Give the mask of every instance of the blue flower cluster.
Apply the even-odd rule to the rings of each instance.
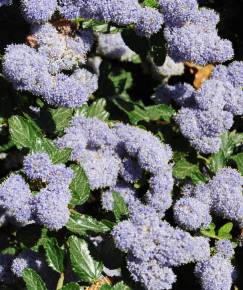
[[[123,190],[117,188],[113,190],[119,191],[128,205],[130,215],[128,220],[122,221],[113,229],[112,233],[117,247],[128,254],[127,262],[127,266],[134,280],[143,284],[146,289],[171,289],[176,277],[171,268],[190,263],[196,263],[195,272],[205,290],[218,289],[228,290],[231,287],[233,270],[230,260],[234,254],[234,250],[230,241],[226,240],[221,240],[216,242],[215,247],[216,252],[215,256],[210,257],[210,251],[209,240],[203,237],[191,235],[187,232],[178,228],[174,228],[165,221],[161,220],[160,216],[152,206],[142,204],[138,199],[134,199],[133,192],[131,189]],[[212,219],[211,213],[237,222],[242,226],[243,210],[243,197],[241,191],[243,181],[241,176],[236,170],[229,168],[222,168],[209,183],[196,186],[190,185],[183,188],[182,193],[185,196],[181,198],[173,205],[174,217],[175,222],[182,228],[189,231],[195,231],[208,226]],[[112,194],[106,191],[105,205],[108,209],[112,207]]]
[[[184,197],[180,198],[175,204],[173,208],[175,221],[176,221],[178,225],[187,230],[194,231],[203,227],[207,227],[211,221],[211,214],[225,218],[237,222],[241,227],[243,224],[243,200],[242,191],[243,179],[239,172],[231,168],[222,168],[217,173],[207,184],[187,187],[186,190],[183,190]]]
[[[52,16],[57,8],[57,0],[42,0],[38,1],[34,0],[21,0],[21,3],[22,13],[26,20],[31,23],[43,23],[51,19]]]
[[[125,200],[130,200],[133,195],[132,190],[129,185],[142,178],[143,171],[149,173],[151,176],[149,183],[150,187],[145,197],[147,204],[158,210],[161,216],[172,205],[172,199],[170,193],[173,187],[172,166],[169,162],[172,157],[172,153],[170,147],[161,143],[157,138],[147,131],[134,127],[120,123],[116,124],[113,128],[109,128],[107,124],[95,118],[85,118],[80,116],[73,118],[70,126],[66,130],[64,135],[56,140],[56,144],[61,148],[72,148],[71,159],[79,163],[85,171],[88,178],[91,189],[96,189],[110,187],[109,191],[104,194],[103,199],[103,205],[110,211],[112,202],[112,192],[121,189],[122,196],[126,196]]]
[[[59,4],[59,10],[62,15],[68,19],[74,19],[80,17],[88,19],[92,19],[103,20],[108,22],[112,22],[118,25],[127,25],[134,24],[138,35],[149,37],[153,34],[159,31],[163,23],[163,16],[155,9],[148,7],[144,8],[139,4],[138,0],[104,0],[106,1],[92,0],[87,1],[85,0],[61,0]]]
[[[29,250],[25,250],[12,260],[11,270],[17,277],[21,277],[23,272],[25,268],[31,268],[39,272],[41,272],[41,274],[44,274],[47,267],[45,261],[41,255],[35,252]]]
[[[233,124],[233,117],[236,115],[243,115],[243,98],[241,74],[243,70],[243,62],[234,61],[227,67],[222,65],[216,66],[211,79],[205,81],[199,90],[194,90],[192,86],[188,84],[179,83],[174,86],[165,86],[159,87],[156,94],[157,96],[157,102],[163,102],[167,103],[172,100],[173,100],[183,107],[178,112],[175,119],[179,126],[182,134],[188,139],[193,147],[200,152],[207,154],[216,152],[220,149],[221,142],[220,135],[231,128]]]
[[[225,258],[220,255],[216,254],[208,260],[197,263],[196,267],[195,268],[195,274],[199,279],[202,289],[207,290],[219,289],[226,290],[231,289],[234,273],[234,269],[231,263],[230,264],[230,260]]]
[[[185,61],[191,61],[199,64],[214,63],[222,63],[232,58],[234,54],[231,42],[220,38],[217,31],[216,26],[219,21],[219,16],[212,10],[204,8],[199,8],[198,5],[197,0],[177,0],[173,1],[167,0],[159,0],[165,20],[165,28],[164,32],[165,38],[168,43],[168,50],[169,54],[176,62]]]
[[[136,202],[129,205],[130,216],[129,220],[121,222],[113,229],[112,234],[115,240],[116,246],[123,251],[128,252],[127,266],[134,280],[142,283],[146,289],[171,289],[174,282],[176,281],[176,277],[171,268],[189,263],[202,261],[210,257],[210,248],[208,240],[202,237],[192,237],[189,233],[177,228],[174,228],[165,221],[162,221],[154,209],[140,203]]]
[[[17,90],[22,90],[29,91],[35,95],[40,96],[50,105],[68,107],[78,107],[88,100],[88,98],[97,88],[98,84],[97,76],[84,68],[79,68],[79,64],[84,64],[86,60],[86,55],[93,45],[93,37],[91,32],[87,31],[78,31],[74,37],[72,36],[59,33],[57,29],[49,23],[33,26],[33,37],[36,43],[33,48],[23,44],[8,45],[3,61],[3,72],[7,78],[11,81]],[[63,73],[63,71],[74,71],[69,75]]]
[[[68,187],[73,177],[73,173],[71,169],[62,164],[53,165],[46,153],[34,153],[26,156],[23,163],[23,172],[28,180],[39,182],[40,181],[47,186],[42,188],[39,192],[33,195],[28,184],[20,174],[11,174],[0,186],[0,207],[4,210],[6,215],[21,224],[36,222],[52,230],[57,230],[63,227],[67,223],[69,216],[68,204],[71,198],[71,194]]]

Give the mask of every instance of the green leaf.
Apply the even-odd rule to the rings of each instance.
[[[144,6],[154,8],[159,8],[160,7],[158,2],[156,1],[158,0],[144,0],[143,3]]]
[[[107,284],[103,285],[102,285],[100,289],[101,290],[112,290],[113,289],[112,286],[111,286]]]
[[[56,147],[52,140],[43,137],[41,138],[36,138],[36,139],[31,149],[32,152],[44,152],[48,153],[49,156],[54,164],[57,163],[64,163],[68,161],[71,153],[71,149],[67,148],[68,149],[63,149],[61,150]]]
[[[125,284],[123,283],[125,282],[120,282],[116,284],[115,284],[112,289],[115,290],[130,290],[132,289]]]
[[[119,221],[120,220],[122,216],[127,216],[129,212],[126,204],[124,200],[121,195],[117,192],[112,192],[113,200],[113,211],[117,221]]]
[[[62,132],[68,125],[71,119],[73,113],[73,109],[67,108],[58,108],[56,109],[49,109],[50,112],[53,120],[55,124],[55,128],[56,132]]]
[[[221,145],[220,149],[217,153],[213,154],[210,160],[209,167],[211,171],[215,173],[221,168],[225,166],[233,153],[235,148],[243,144],[243,133],[237,133],[234,131],[232,132],[228,132],[224,133],[221,137]]]
[[[231,156],[231,157],[230,159],[234,160],[236,163],[238,169],[241,174],[243,175],[243,153],[241,153]]]
[[[34,122],[24,117],[20,116],[13,116],[8,120],[9,126],[9,130],[11,137],[12,140],[18,149],[24,148],[32,148],[33,144],[34,144],[36,139],[42,136],[42,134],[40,128],[34,124]]]
[[[143,106],[134,103],[129,101],[127,101],[119,97],[113,99],[113,103],[128,116],[129,120],[130,120],[131,124],[136,125],[139,121],[143,120],[148,122],[149,120],[148,114],[147,113]]]
[[[71,212],[71,214],[68,223],[66,224],[66,228],[70,231],[74,233],[76,233],[80,235],[87,235],[88,232],[101,233],[105,233],[111,230],[110,229],[110,228],[105,222],[96,220],[96,219],[90,216],[81,214],[77,212]]]
[[[89,184],[88,179],[84,171],[80,166],[76,165],[72,165],[71,167],[75,174],[75,176],[72,181],[70,185],[70,189],[72,193],[72,199],[70,203],[73,205],[81,205],[85,203],[88,199],[90,195],[90,188]]]
[[[133,82],[132,73],[125,70],[121,69],[123,70],[115,71],[111,71],[108,75],[108,80],[112,83],[114,88],[113,88],[116,94],[122,94],[132,87]]]
[[[109,112],[107,112],[105,108],[106,106],[106,100],[103,98],[101,98],[96,101],[92,103],[93,104],[89,106],[86,104],[82,105],[81,107],[75,110],[75,116],[94,117],[95,117],[105,122],[109,119]]]
[[[217,234],[216,236],[215,228],[216,228],[215,224],[211,223],[207,229],[202,229],[200,230],[201,234],[207,237],[214,238],[214,239],[218,239]]]
[[[149,106],[145,107],[146,113],[147,111],[148,118],[152,121],[160,120],[164,120],[168,122],[170,122],[170,121],[172,117],[175,113],[175,110],[170,106],[163,104],[159,104],[161,105],[157,105]]]
[[[45,251],[48,264],[51,268],[57,272],[61,273],[64,272],[64,250],[59,247],[56,239],[52,238],[54,239],[50,239],[43,244]]]
[[[26,284],[27,289],[30,290],[47,290],[47,288],[44,282],[40,276],[34,270],[30,268],[26,268],[23,272],[23,278]]]
[[[121,33],[123,39],[125,43],[128,47],[139,55],[143,58],[145,58],[149,52],[150,46],[148,39],[139,36],[132,30],[123,30]]]
[[[106,100],[103,98],[102,98],[98,100],[92,103],[92,104],[89,108],[87,112],[87,117],[95,117],[103,121],[107,121],[109,118],[109,114],[106,110],[105,108],[106,106]]]
[[[8,247],[4,249],[0,252],[3,254],[15,255],[16,253],[16,248],[12,247]]]
[[[74,282],[70,282],[72,283],[69,283],[65,285],[60,289],[62,290],[81,290],[81,288],[79,284]]]
[[[65,149],[59,150],[61,149],[55,148],[50,155],[50,157],[52,161],[54,164],[59,163],[65,163],[69,160],[72,149],[67,148]]]
[[[0,152],[5,152],[11,148],[15,146],[15,145],[12,139],[10,139],[6,144],[2,145],[0,145]]]
[[[179,179],[186,179],[187,177],[191,179],[194,183],[206,182],[207,180],[206,178],[201,172],[198,165],[194,164],[191,163],[184,158],[177,160],[173,168],[173,176]]]
[[[99,289],[102,290],[130,290],[132,289],[125,284],[123,283],[125,282],[120,282],[116,284],[113,287],[107,284],[105,285],[101,285],[103,286]]]
[[[91,20],[86,20],[82,22],[82,28],[85,29],[90,29],[97,32],[104,32],[102,33],[108,32],[109,24],[104,22],[104,21],[95,20],[93,19],[89,19]]]
[[[103,269],[103,264],[100,262],[95,261],[91,256],[88,247],[87,243],[85,241],[74,236],[71,236],[68,240],[70,255],[71,262],[73,270],[84,282],[93,283],[97,281],[100,277]]]
[[[227,237],[231,236],[231,237],[233,236],[229,235],[233,228],[233,223],[231,222],[229,222],[227,223],[221,227],[218,231],[218,236],[221,238]]]

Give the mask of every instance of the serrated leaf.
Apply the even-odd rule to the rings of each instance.
[[[36,139],[31,149],[32,152],[46,152],[49,156],[54,164],[59,163],[64,163],[68,161],[71,153],[71,149],[68,148],[64,149],[58,149],[52,140],[43,137],[41,138],[36,138]]]
[[[76,212],[71,212],[71,214],[68,223],[65,225],[68,230],[74,233],[76,233],[80,235],[87,235],[88,232],[100,233],[104,233],[110,231],[110,228],[105,222],[96,220],[96,219],[90,216],[81,214]]]
[[[84,171],[80,166],[76,165],[72,165],[71,167],[75,174],[75,176],[72,181],[69,187],[72,193],[72,199],[70,203],[70,204],[75,205],[81,205],[87,201],[90,195],[90,188],[89,184],[88,179]]]
[[[56,132],[60,132],[64,130],[63,129],[67,127],[71,119],[73,113],[73,109],[67,108],[58,108],[56,109],[49,109],[50,112],[53,120],[55,124],[55,130]]]
[[[229,235],[231,231],[233,228],[233,223],[231,222],[229,222],[227,223],[221,227],[218,231],[218,235],[219,237],[223,237]]]
[[[56,239],[48,239],[43,245],[45,251],[48,264],[53,270],[60,273],[64,272],[64,250],[59,247]]]
[[[113,200],[113,211],[116,218],[116,220],[120,220],[122,216],[127,216],[129,212],[128,213],[128,208],[124,200],[121,195],[117,192],[112,192]]]
[[[109,112],[105,110],[106,104],[106,100],[103,98],[101,98],[96,101],[91,104],[93,105],[88,106],[87,104],[81,105],[83,106],[75,110],[75,116],[94,117],[95,117],[103,121],[107,121],[109,118]]]
[[[87,113],[87,117],[95,117],[103,121],[107,121],[109,117],[109,113],[107,112],[105,108],[106,106],[106,100],[102,98],[98,100],[92,103],[92,104],[88,109]]]
[[[213,154],[210,160],[209,167],[211,171],[215,173],[221,168],[225,166],[233,153],[235,148],[243,143],[243,133],[237,133],[235,131],[231,132],[225,132],[221,137],[221,145],[220,149],[217,153]]]
[[[175,114],[175,110],[172,107],[165,104],[159,104],[161,105],[157,105],[149,106],[145,107],[146,113],[147,111],[148,116],[151,121],[161,120],[161,119],[166,121],[169,122],[174,114]]]
[[[191,178],[191,179],[194,183],[198,183],[207,181],[206,177],[202,174],[200,170],[198,165],[194,164],[191,163],[184,158],[183,158],[175,162],[173,169],[173,176],[179,179]]]
[[[100,277],[103,269],[103,264],[100,262],[95,261],[91,256],[88,247],[87,243],[85,241],[74,236],[71,236],[68,240],[70,255],[71,262],[73,270],[84,282],[93,283],[97,281]]]
[[[83,104],[80,108],[75,109],[74,114],[74,116],[82,116],[87,117],[89,107],[87,103]]]
[[[234,160],[236,163],[238,169],[241,174],[243,175],[243,153],[241,153],[231,156],[231,157],[230,159]]]
[[[42,137],[41,130],[28,119],[24,117],[20,116],[12,116],[8,121],[9,126],[9,130],[11,137],[12,140],[18,149],[25,148],[32,148],[32,147],[35,142],[36,138],[38,138]]]
[[[30,268],[26,268],[23,272],[23,280],[25,281],[27,289],[30,290],[47,290],[47,288],[44,282],[40,276],[34,270]]]
[[[52,161],[54,164],[59,163],[65,163],[69,160],[72,149],[67,148],[63,149],[61,149],[61,150],[57,148],[55,151],[54,149],[50,156]]]
[[[70,282],[72,283],[69,283],[65,285],[60,289],[62,290],[81,290],[81,288],[79,284],[74,282]]]
[[[143,106],[139,105],[129,101],[127,101],[121,98],[114,98],[113,101],[114,104],[127,115],[132,125],[137,125],[138,122],[143,120],[148,122],[149,120],[149,119],[148,115]]]

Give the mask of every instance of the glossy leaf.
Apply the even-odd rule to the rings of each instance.
[[[100,262],[95,261],[91,256],[88,247],[87,243],[85,241],[74,236],[71,236],[68,240],[70,255],[71,262],[73,270],[79,277],[82,281],[90,283],[94,283],[95,282],[100,278],[102,270],[103,270],[103,264]]]

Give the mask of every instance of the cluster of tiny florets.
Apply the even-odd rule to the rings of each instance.
[[[192,185],[188,184],[183,187],[181,192],[183,196],[173,205],[174,220],[178,226],[184,229],[174,228],[168,223],[162,220],[156,209],[149,204],[145,205],[140,202],[137,197],[132,194],[131,190],[120,190],[121,194],[128,205],[129,211],[129,219],[121,222],[113,229],[112,234],[117,247],[128,254],[127,265],[133,279],[143,284],[146,289],[171,289],[176,277],[171,268],[192,262],[196,263],[195,274],[199,279],[203,289],[207,290],[212,289],[231,289],[233,269],[229,259],[233,257],[234,251],[232,243],[228,240],[220,240],[215,243],[215,255],[210,258],[210,251],[209,240],[203,237],[197,236],[193,236],[184,230],[195,232],[203,228],[208,227],[212,220],[212,214],[238,222],[240,226],[242,225],[243,209],[243,197],[241,192],[242,182],[242,178],[236,170],[229,168],[223,168],[216,173],[215,177],[206,184]],[[105,192],[103,203],[106,208],[112,208],[113,204],[112,192]]]
[[[167,85],[163,86],[160,86],[155,94],[155,101],[158,103],[169,103],[173,100],[182,107],[178,112],[175,119],[179,126],[181,132],[189,141],[192,146],[198,151],[207,154],[216,152],[220,149],[221,143],[221,135],[232,127],[233,123],[233,119],[235,115],[242,115],[243,111],[243,93],[241,87],[240,75],[243,68],[242,62],[233,62],[228,67],[220,65],[216,67],[211,78],[211,79],[205,81],[199,90],[195,90],[191,85],[184,83],[180,83],[174,86]],[[235,74],[233,73],[234,67],[236,70]]]
[[[26,20],[31,23],[42,23],[47,21],[50,20],[52,16],[57,8],[57,0],[42,0],[38,1],[34,0],[21,0],[21,7],[22,13]]]
[[[0,206],[10,218],[14,218],[18,222],[23,224],[35,221],[36,222],[43,225],[52,230],[58,230],[66,224],[69,218],[68,204],[71,198],[71,194],[68,187],[72,180],[73,176],[72,170],[61,164],[53,164],[46,153],[35,153],[25,156],[23,163],[23,172],[29,181],[36,182],[40,181],[47,186],[41,189],[38,193],[34,195],[31,193],[30,186],[22,176],[18,174],[11,174],[0,186]]]
[[[169,55],[176,61],[191,61],[200,64],[224,62],[232,58],[234,53],[231,42],[220,38],[217,31],[216,26],[219,21],[219,16],[212,10],[204,8],[199,8],[196,0],[178,0],[174,1],[166,0],[160,0],[159,2],[162,8],[165,22],[165,29],[164,33],[169,47],[168,46]]]
[[[176,281],[176,277],[171,268],[193,262],[202,261],[210,257],[210,249],[208,239],[201,237],[194,237],[182,230],[173,227],[166,222],[161,220],[155,210],[149,206],[143,205],[136,201],[129,205],[130,216],[129,220],[121,222],[113,229],[112,234],[115,240],[116,246],[129,254],[127,264],[129,270],[134,280],[140,282],[148,289],[171,289],[174,282]]]
[[[202,289],[207,290],[211,290],[215,289],[220,290],[227,290],[231,289],[232,284],[233,280],[234,270],[233,266],[231,264],[230,260],[225,258],[220,255],[216,254],[208,260],[197,263],[196,267],[195,268],[195,274],[199,279]]]
[[[172,199],[170,194],[173,186],[172,169],[169,163],[172,156],[170,147],[161,143],[159,139],[144,130],[120,123],[115,125],[113,128],[109,128],[105,123],[97,119],[93,118],[76,117],[71,121],[71,126],[66,129],[64,135],[56,140],[56,144],[61,148],[72,148],[71,159],[79,163],[85,171],[92,189],[96,189],[110,187],[109,191],[105,195],[103,203],[106,209],[111,208],[112,192],[117,190],[123,183],[123,188],[129,188],[129,183],[131,184],[142,178],[143,171],[151,174],[150,183],[150,187],[145,197],[147,203],[158,210],[161,217],[167,209],[172,205]],[[121,193],[126,195],[122,188]],[[124,180],[121,184],[119,180]]]
[[[143,36],[149,37],[153,34],[159,31],[163,23],[163,17],[161,13],[155,9],[146,7],[145,9],[139,4],[138,0],[108,0],[104,1],[94,0],[87,1],[81,0],[60,0],[59,11],[64,17],[68,19],[74,19],[79,17],[83,17],[87,19],[92,19],[103,20],[108,22],[112,22],[118,25],[127,25],[134,24],[137,34]]]
[[[207,227],[210,223],[212,219],[210,213],[209,205],[205,203],[202,202],[196,198],[192,197],[186,197],[179,199],[175,204],[173,209],[174,211],[174,218],[177,224],[183,228],[187,229],[188,230],[196,230],[200,228]]]
[[[232,244],[231,241],[227,240],[220,240],[216,242],[215,247],[217,254],[220,255],[225,258],[229,258],[229,259],[233,257],[234,253],[234,249]]]
[[[188,186],[181,191],[185,196],[179,199],[175,204],[173,208],[175,221],[176,221],[178,225],[185,229],[193,231],[208,226],[212,218],[211,216],[214,215],[231,220],[242,226],[243,218],[243,201],[242,190],[243,180],[241,175],[237,170],[230,168],[222,168],[217,173],[207,184],[192,186]],[[216,248],[220,251],[225,245],[229,248],[226,252],[231,253],[230,246],[227,246],[227,240],[226,242],[217,244]]]
[[[86,54],[91,49],[93,42],[93,38],[91,32],[87,31],[79,31],[75,36],[65,35],[58,32],[56,28],[49,23],[47,23],[33,26],[33,37],[36,43],[35,47],[30,47],[24,44],[9,45],[6,49],[3,62],[3,71],[5,75],[13,84],[17,90],[29,91],[35,95],[40,96],[50,105],[66,107],[77,107],[83,104],[88,98],[97,88],[97,76],[91,73],[87,70],[78,66],[86,62]],[[62,72],[72,70],[72,74],[68,75]]]
[[[24,251],[16,257],[14,258],[11,266],[11,270],[17,277],[21,277],[25,268],[31,268],[37,271],[38,272],[42,272],[43,275],[44,270],[43,268],[47,267],[45,262],[41,255],[35,252],[28,250],[26,250]]]

